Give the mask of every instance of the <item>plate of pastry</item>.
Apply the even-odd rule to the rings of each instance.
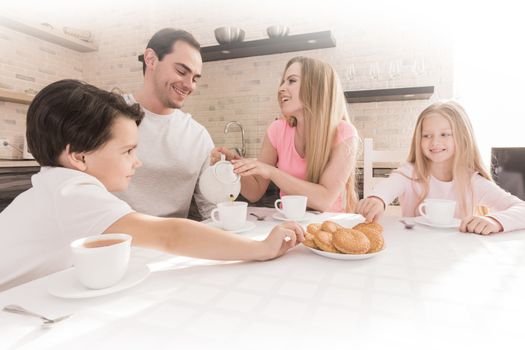
[[[325,221],[321,223],[312,223],[308,225],[305,234],[305,241],[302,243],[314,253],[324,257],[342,260],[356,260],[367,259],[378,255],[384,252],[384,239],[382,235],[383,229],[381,225],[377,223],[361,223],[350,228],[342,226],[332,221]]]
[[[308,249],[314,253],[321,256],[333,259],[344,260],[359,260],[368,259],[381,254],[385,251],[385,247],[379,251],[373,253],[357,254],[348,254],[337,252],[339,253],[328,252],[313,248],[307,246]]]

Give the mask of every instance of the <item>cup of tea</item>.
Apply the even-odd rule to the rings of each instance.
[[[217,208],[213,209],[211,213],[211,219],[215,222],[222,228],[225,230],[236,230],[241,228],[246,225],[247,213],[247,202],[225,201],[227,202],[221,202],[217,204]]]
[[[132,236],[125,234],[116,233],[114,234],[105,234],[78,239],[72,242],[70,246],[72,251],[73,262],[75,274],[80,283],[86,287],[92,289],[100,289],[107,288],[119,282],[124,276],[128,267],[130,256]]]
[[[418,212],[427,219],[430,223],[438,225],[442,225],[449,224],[454,218],[455,210],[456,206],[456,202],[452,200],[440,199],[427,199],[422,203],[418,206]]]
[[[274,205],[276,209],[288,219],[293,220],[300,220],[305,216],[307,203],[307,197],[299,195],[285,195],[275,201]]]

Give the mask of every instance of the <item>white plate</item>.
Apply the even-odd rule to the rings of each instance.
[[[432,227],[439,228],[457,228],[460,226],[461,220],[459,219],[454,218],[450,223],[446,224],[435,224],[430,222],[426,217],[423,216],[413,217],[413,221],[420,224]]]
[[[297,222],[313,220],[316,218],[316,215],[312,213],[310,213],[306,212],[302,219],[292,220],[285,217],[284,214],[277,212],[278,213],[274,213],[272,216],[275,220],[284,221],[297,221]]]
[[[226,230],[227,231],[235,233],[239,233],[252,230],[252,229],[256,228],[256,224],[254,222],[250,221],[246,221],[245,225],[242,227],[238,229],[234,230]],[[216,222],[212,221],[208,221],[210,222],[203,222],[207,225],[224,230],[225,230],[220,224]]]
[[[381,254],[385,251],[385,247],[381,250],[377,252],[373,253],[363,254],[349,254],[337,253],[327,252],[305,246],[307,248],[316,254],[319,255],[329,258],[333,259],[344,260],[359,260],[368,259]]]
[[[143,263],[130,263],[128,270],[122,280],[116,284],[110,287],[102,289],[90,289],[83,286],[75,277],[73,268],[71,268],[56,274],[49,283],[48,288],[48,292],[52,295],[63,298],[69,298],[73,299],[82,298],[88,298],[106,295],[126,289],[136,285],[148,277],[150,273],[148,266]]]

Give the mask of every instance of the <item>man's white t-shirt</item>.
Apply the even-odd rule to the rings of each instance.
[[[137,156],[143,164],[138,168],[127,190],[115,194],[120,198],[130,204],[132,208],[138,212],[161,217],[188,217],[192,197],[194,197],[200,213],[204,217],[208,217],[214,205],[206,200],[199,191],[197,185],[199,177],[209,165],[209,158],[214,145],[210,135],[204,127],[193,119],[190,114],[177,109],[170,115],[159,115],[143,108],[145,115],[139,127],[139,139],[137,151]],[[122,95],[129,104],[137,103],[131,94]]]
[[[102,183],[94,177],[79,171],[58,167],[43,167],[40,172],[31,177],[33,187],[19,195],[11,204],[0,213],[0,291],[51,273],[65,269],[73,265],[69,244],[75,239],[87,236],[101,234],[111,225],[126,214],[133,212],[129,205],[109,192]]]

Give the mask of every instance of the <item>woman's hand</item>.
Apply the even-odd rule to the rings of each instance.
[[[286,251],[304,241],[304,230],[300,224],[289,221],[282,224],[280,224],[274,227],[271,232],[265,240],[261,242],[265,247],[265,251],[267,252],[261,260],[267,260],[276,258],[284,254]]]
[[[496,220],[491,217],[487,216],[470,216],[461,220],[460,229],[461,232],[467,232],[485,235],[489,234],[503,231],[502,225]]]
[[[368,197],[368,198],[360,200],[357,206],[356,213],[360,214],[364,216],[367,223],[374,221],[378,221],[383,214],[385,210],[385,204],[380,198],[376,197]]]
[[[225,155],[225,157],[227,161],[231,161],[235,159],[241,159],[241,157],[235,152],[225,147],[215,147],[212,151],[210,157],[210,165],[214,165],[216,163],[221,160],[221,155]]]
[[[242,176],[258,175],[264,178],[264,179],[271,180],[272,173],[276,168],[272,166],[253,158],[242,158],[244,159],[233,160],[232,162],[234,166],[234,172]]]

